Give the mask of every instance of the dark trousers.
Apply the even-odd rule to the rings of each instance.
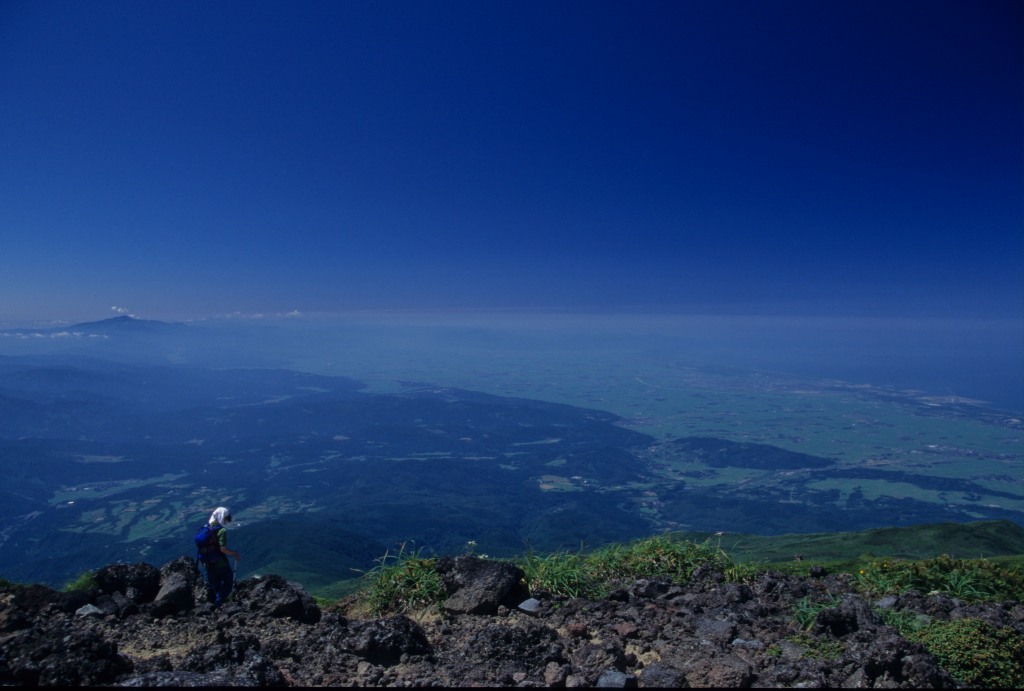
[[[232,590],[234,582],[234,575],[227,558],[225,558],[211,564],[206,564],[207,578],[207,583],[214,596],[214,604],[219,605],[226,601]]]

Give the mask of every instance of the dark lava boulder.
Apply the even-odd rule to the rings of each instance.
[[[71,614],[87,604],[95,597],[95,591],[58,592],[45,585],[32,585],[0,588],[0,633],[22,629],[30,626],[33,618],[40,613],[58,614],[56,613]]]
[[[625,672],[627,668],[627,659],[623,648],[617,640],[595,640],[586,642],[571,653],[569,658],[576,676],[584,680],[586,686],[594,686],[602,675],[609,671]]]
[[[269,575],[263,577],[247,579],[237,584],[232,599],[244,610],[275,618],[288,618],[302,623],[313,624],[320,620],[321,612],[314,599],[298,584],[290,582],[277,575]]]
[[[194,607],[197,601],[197,595],[205,598],[205,585],[202,580],[195,560],[189,557],[183,556],[163,566],[160,570],[160,586],[150,607],[151,614],[160,617],[190,610]]]
[[[108,596],[117,593],[124,595],[127,600],[135,604],[140,604],[153,601],[160,589],[161,581],[161,571],[154,566],[146,563],[136,563],[132,564],[116,564],[105,566],[95,572],[94,578],[101,591]]]
[[[261,686],[283,686],[284,681],[276,666],[261,653],[261,640],[254,634],[241,633],[230,637],[222,636],[206,645],[194,648],[180,664],[179,669],[188,672],[202,673],[237,678],[246,685]]]
[[[494,615],[500,606],[515,607],[529,596],[524,580],[524,572],[513,564],[506,562],[485,560],[469,555],[454,557],[443,557],[437,561],[437,568],[444,587],[449,596],[443,606],[451,614]]]
[[[348,621],[340,644],[343,649],[374,664],[384,666],[393,665],[399,662],[403,656],[428,654],[431,649],[422,627],[405,616],[396,616],[380,620],[368,621]]]
[[[655,662],[642,669],[640,680],[640,685],[646,688],[688,688],[688,684],[685,676],[681,671],[659,662]]]
[[[489,624],[474,634],[469,641],[470,658],[479,669],[487,671],[488,681],[504,685],[508,685],[517,679],[517,674],[525,678],[543,678],[548,664],[553,662],[559,665],[566,662],[562,645],[558,641],[558,634],[549,627],[527,620],[512,625],[497,623]]]
[[[3,639],[0,645],[0,684],[13,684],[31,686],[79,686],[112,684],[121,676],[132,671],[133,665],[127,657],[119,654],[116,644],[97,637],[87,630],[82,628],[59,625],[52,628],[45,626],[20,631]]]
[[[850,595],[846,597],[837,607],[825,609],[818,613],[813,623],[812,631],[819,635],[826,633],[838,638],[857,631],[875,629],[883,623],[881,619],[862,598]]]

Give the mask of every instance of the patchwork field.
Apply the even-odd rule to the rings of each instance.
[[[628,360],[587,350],[583,353],[540,352],[531,354],[490,352],[477,363],[469,351],[457,363],[439,359],[407,364],[401,371],[361,371],[359,358],[349,357],[349,364],[375,392],[399,392],[405,381],[437,380],[498,395],[531,398],[610,411],[621,417],[619,425],[654,438],[657,442],[640,451],[663,493],[671,493],[680,481],[690,488],[774,488],[781,501],[798,501],[797,494],[837,494],[833,504],[841,508],[852,500],[906,499],[962,511],[965,518],[988,517],[992,511],[1024,512],[1024,423],[1018,418],[965,399],[830,380],[819,380],[676,360],[667,354],[652,354]],[[820,477],[797,470],[763,471],[735,467],[715,468],[678,454],[660,441],[682,437],[708,437],[763,444],[835,461],[835,467],[848,470],[844,477]],[[876,471],[850,474],[852,468]]]

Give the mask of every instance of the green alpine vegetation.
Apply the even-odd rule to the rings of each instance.
[[[572,596],[600,596],[613,580],[644,576],[670,576],[681,581],[702,563],[716,566],[737,579],[769,569],[805,576],[815,567],[852,574],[868,593],[883,594],[909,589],[948,590],[958,597],[969,596],[971,590],[996,598],[1001,594],[1019,600],[1022,586],[1019,573],[1024,569],[1024,528],[1008,521],[985,521],[967,524],[939,524],[838,533],[769,536],[674,532],[625,543],[614,543],[591,550],[541,552],[532,549],[521,556],[509,558],[525,571],[532,587]],[[407,543],[375,560],[375,567],[359,577],[337,581],[310,589],[317,595],[330,600],[361,591],[384,573],[398,593],[397,583],[407,578],[418,583],[418,574],[435,559],[425,557],[426,548],[410,551]],[[478,545],[470,541],[466,551],[472,554]],[[375,598],[374,602],[387,602],[389,597]],[[431,589],[420,583],[420,593]]]
[[[736,559],[712,537],[696,543],[682,535],[665,534],[623,544],[608,545],[588,552],[529,553],[512,561],[522,568],[530,590],[572,597],[600,598],[608,594],[616,586],[640,577],[667,577],[684,584],[695,570],[703,566],[719,569],[732,581],[749,581],[765,570],[779,570],[806,574],[816,568],[850,574],[862,593],[873,597],[915,590],[926,593],[941,593],[967,601],[1015,600],[1024,602],[1024,554],[994,558],[955,558],[947,554],[927,556],[928,544],[913,545],[914,535],[941,533],[943,526],[896,529],[886,534],[908,541],[901,549],[911,557],[879,559],[869,554],[830,560],[805,558],[798,562],[780,563]],[[356,594],[374,614],[396,611],[408,611],[435,605],[444,600],[444,591],[434,567],[437,558],[423,556],[422,551],[407,551],[404,545],[395,553],[380,558],[376,567],[363,575]],[[952,528],[965,535],[972,529],[983,535],[998,527],[1007,531],[1007,545],[1020,538],[1007,526],[982,523]],[[814,603],[808,598],[797,615],[799,623],[808,624],[817,612],[838,602]],[[877,537],[877,531],[864,531],[857,540],[850,534],[836,534],[835,541],[858,546]],[[781,536],[778,540],[788,542],[793,536]],[[835,557],[832,546],[826,552]],[[825,536],[816,536],[820,545]]]

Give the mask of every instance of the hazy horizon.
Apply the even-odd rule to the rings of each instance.
[[[558,368],[566,374],[586,368],[589,361],[626,372],[633,363],[643,362],[669,368],[683,361],[855,384],[918,390],[933,396],[973,399],[1003,410],[1024,413],[1024,325],[1016,319],[852,317],[581,312],[486,310],[402,311],[397,310],[305,315],[214,318],[183,323],[200,330],[186,342],[199,352],[209,334],[234,333],[237,354],[259,351],[269,358],[263,366],[292,367],[308,371],[356,377],[373,376],[379,380],[422,379],[441,385],[473,386],[472,372],[480,374],[478,386],[493,382],[497,373],[543,367]],[[0,334],[0,354],[39,352],[31,343],[48,340],[66,345],[91,340],[71,325],[37,324],[8,325]]]
[[[582,353],[598,353],[604,361],[618,361],[627,369],[632,360],[654,358],[663,364],[687,361],[817,379],[923,391],[935,395],[975,399],[1004,410],[1024,413],[1024,324],[1015,319],[984,319],[845,317],[558,313],[423,313],[350,316],[310,320],[311,325],[327,324],[339,331],[336,343],[361,328],[371,330],[366,350],[378,359],[383,344],[413,360],[446,354],[456,364],[475,363],[483,371],[501,370],[510,352],[521,356],[517,363],[532,359],[570,369],[584,366],[573,358]],[[344,360],[337,365],[336,373],[345,375]],[[382,375],[396,365],[383,363]]]

